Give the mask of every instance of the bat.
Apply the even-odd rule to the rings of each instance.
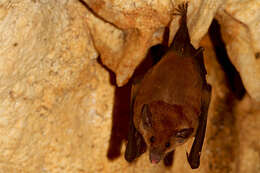
[[[190,138],[195,137],[192,147],[189,154],[187,152],[187,159],[192,169],[198,168],[200,164],[200,157],[206,130],[208,109],[211,96],[211,87],[206,80],[206,71],[203,60],[203,48],[195,49],[191,44],[186,21],[188,3],[184,3],[178,6],[176,15],[181,15],[180,26],[168,50],[158,63],[153,66],[146,74],[132,84],[131,99],[131,119],[127,145],[125,155],[125,159],[130,163],[147,150],[149,151],[149,158],[151,162],[155,164],[160,162],[168,154],[174,152],[177,147],[183,145]]]

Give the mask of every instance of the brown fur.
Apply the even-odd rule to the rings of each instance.
[[[157,163],[168,153],[173,151],[178,146],[183,144],[192,136],[196,135],[190,154],[187,155],[189,163],[193,169],[199,167],[200,155],[205,135],[207,119],[207,115],[210,98],[210,87],[207,83],[205,78],[206,72],[203,62],[202,48],[196,50],[190,43],[186,21],[187,5],[186,3],[179,6],[177,10],[181,16],[181,25],[175,36],[173,43],[164,57],[145,74],[140,84],[133,84],[132,99],[133,103],[132,107],[133,111],[132,116],[131,127],[129,135],[129,140],[126,151],[126,160],[131,161],[143,153],[138,150],[141,146],[138,141],[144,140],[149,150],[151,163]]]
[[[193,57],[182,57],[177,55],[172,52],[168,52],[166,56],[155,66],[150,71],[144,78],[140,85],[139,91],[137,94],[134,107],[134,125],[144,138],[150,152],[154,149],[162,157],[168,152],[172,151],[179,145],[183,144],[176,141],[174,134],[179,130],[186,128],[193,128],[195,133],[198,123],[198,118],[200,111],[203,82],[200,78],[200,71]],[[141,118],[142,114],[141,110],[144,104],[148,104],[152,114],[152,123],[153,125],[151,129],[144,129]],[[153,145],[149,140],[152,136],[156,137]],[[172,145],[168,148],[164,147],[168,141]]]

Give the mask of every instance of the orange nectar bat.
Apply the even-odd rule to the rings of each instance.
[[[200,157],[206,130],[207,116],[211,93],[211,88],[206,81],[206,72],[203,60],[203,55],[202,48],[196,49],[191,45],[186,21],[187,15],[187,3],[178,6],[177,15],[181,15],[181,24],[168,51],[157,64],[152,67],[144,76],[140,82],[132,85],[132,107],[130,127],[127,146],[125,154],[126,160],[130,162],[141,155],[147,147],[149,151],[149,158],[152,163],[157,163],[165,157],[167,153],[174,151],[178,146],[182,145],[190,138],[195,136],[195,138],[190,152],[187,156],[190,165],[192,169],[198,168],[200,163]]]

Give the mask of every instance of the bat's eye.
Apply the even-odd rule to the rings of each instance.
[[[170,146],[170,142],[167,142],[165,145],[166,148],[169,148]]]
[[[155,137],[153,135],[150,139],[150,142],[153,143],[155,142]]]
[[[187,138],[192,134],[193,130],[193,128],[185,128],[187,129],[183,129],[177,132],[176,135],[177,138]]]

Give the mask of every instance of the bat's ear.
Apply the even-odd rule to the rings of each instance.
[[[142,108],[142,113],[141,111],[142,117],[142,121],[144,128],[145,128],[147,129],[152,127],[152,114],[149,108],[149,105],[148,104],[144,104]]]

